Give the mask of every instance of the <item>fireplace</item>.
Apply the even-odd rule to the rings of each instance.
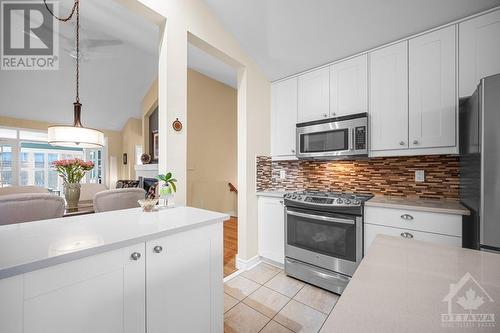
[[[148,193],[149,190],[151,186],[155,185],[158,181],[158,179],[154,178],[143,177],[139,177],[139,187],[142,188]]]

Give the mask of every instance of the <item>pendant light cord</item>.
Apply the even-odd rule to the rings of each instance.
[[[75,0],[72,9],[70,13],[67,17],[62,18],[55,15],[48,5],[47,0],[43,0],[46,8],[51,15],[59,21],[64,22],[70,21],[76,12],[76,101],[78,104],[80,100],[79,97],[79,75],[80,77],[79,68],[79,37],[80,23],[79,4],[80,0]]]

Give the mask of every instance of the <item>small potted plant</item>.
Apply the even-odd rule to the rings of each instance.
[[[176,184],[174,184],[178,181],[172,177],[172,173],[168,172],[167,174],[161,174],[156,178],[162,182],[159,186],[159,196],[164,202],[164,206],[168,206],[168,198],[173,195],[176,191]]]
[[[80,190],[81,186],[80,182],[88,171],[92,170],[95,164],[91,161],[86,162],[80,159],[76,158],[74,159],[67,159],[54,161],[53,166],[63,180],[64,193],[68,208],[71,209],[77,208],[80,197]]]

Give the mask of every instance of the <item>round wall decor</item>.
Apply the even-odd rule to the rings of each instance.
[[[151,160],[151,155],[147,154],[148,153],[143,153],[140,158],[142,163],[144,164],[148,164]]]
[[[178,132],[180,132],[181,131],[183,126],[181,122],[180,122],[178,118],[176,118],[176,119],[172,124],[173,129]]]

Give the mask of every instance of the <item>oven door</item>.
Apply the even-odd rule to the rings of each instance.
[[[362,258],[362,218],[357,216],[320,212],[290,207],[286,207],[286,212],[285,235],[285,256],[297,260],[349,276],[352,276]]]

